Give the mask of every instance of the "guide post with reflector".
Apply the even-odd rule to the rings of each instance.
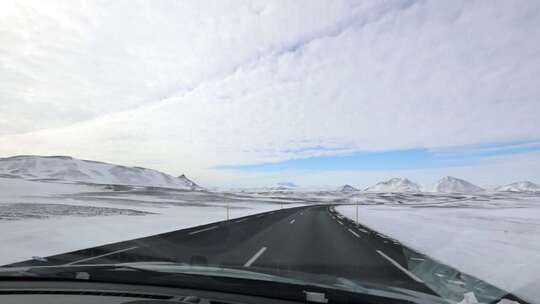
[[[359,221],[359,204],[357,200],[356,205],[356,224],[358,227]]]

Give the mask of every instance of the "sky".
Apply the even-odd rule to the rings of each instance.
[[[361,187],[394,177],[407,177],[422,184],[433,183],[442,176],[453,175],[481,185],[502,184],[522,179],[540,183],[540,1],[413,1],[313,1],[171,1],[167,0],[127,1],[6,1],[0,3],[0,157],[24,154],[61,155],[157,169],[172,174],[184,174],[208,187],[258,187],[288,181],[307,187],[332,187],[346,183]]]

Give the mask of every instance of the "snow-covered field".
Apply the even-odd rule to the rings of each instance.
[[[410,193],[384,193],[353,191],[261,189],[251,191],[215,192],[123,185],[94,184],[70,181],[43,181],[0,177],[0,243],[5,244],[0,251],[0,265],[28,259],[34,256],[44,256],[196,226],[226,219],[228,204],[230,218],[234,218],[277,209],[316,203],[360,203],[360,220],[363,224],[441,262],[524,298],[534,300],[540,297],[540,193],[483,192],[474,194]],[[351,218],[355,217],[355,206],[344,205],[337,207],[338,211]]]
[[[372,194],[362,199],[358,198],[364,205],[359,205],[359,222],[439,261],[531,301],[536,302],[540,297],[540,193],[507,193],[472,195],[436,195],[402,194]],[[356,217],[355,206],[337,206],[337,211],[352,219]]]
[[[0,178],[0,243],[4,244],[0,250],[0,265],[7,264],[28,259],[34,256],[46,256],[84,248],[196,226],[226,219],[228,201],[230,218],[234,218],[267,211],[302,205],[301,201],[282,201],[275,199],[228,193],[221,193],[127,186],[116,186],[32,181],[10,178]]]

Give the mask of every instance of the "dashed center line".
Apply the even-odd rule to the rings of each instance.
[[[124,252],[138,248],[138,246],[134,246],[132,247],[131,247],[104,254],[96,256],[83,259],[79,260],[64,264],[65,265],[72,265],[97,259],[108,256],[123,252]]]
[[[337,222],[341,225],[345,225],[340,221],[338,220]]]
[[[347,230],[355,236],[355,237],[360,238],[360,237],[357,233],[350,229]]]
[[[212,230],[218,228],[218,226],[213,226],[203,229],[195,231],[189,233],[189,235],[192,235],[207,231]]]
[[[414,280],[418,282],[423,283],[423,280],[419,278],[415,275],[406,269],[394,260],[388,256],[383,252],[379,250],[376,250],[376,252],[391,263],[407,275]]]
[[[244,264],[244,267],[249,267],[265,252],[267,248],[266,247],[262,247],[259,251]]]
[[[294,219],[290,221],[290,224],[293,224],[295,221],[295,219]]]

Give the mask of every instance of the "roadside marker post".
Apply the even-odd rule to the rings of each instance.
[[[357,200],[356,205],[356,224],[358,227],[359,221],[359,204]]]

